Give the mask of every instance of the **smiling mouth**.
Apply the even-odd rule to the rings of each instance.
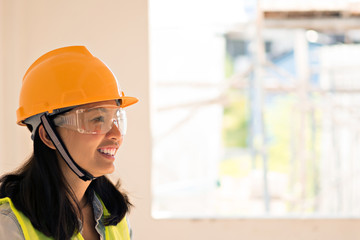
[[[113,157],[115,156],[116,152],[117,149],[115,148],[107,148],[105,149],[98,149],[98,153],[99,151],[100,153],[108,156]]]

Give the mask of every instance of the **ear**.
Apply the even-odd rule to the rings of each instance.
[[[46,132],[42,124],[39,127],[38,132],[39,130],[39,135],[44,144],[50,148],[55,150],[56,149],[50,138]]]

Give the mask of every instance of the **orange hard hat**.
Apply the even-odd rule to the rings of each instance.
[[[17,124],[24,125],[24,120],[35,115],[45,112],[52,113],[54,110],[74,106],[95,102],[121,99],[121,107],[126,107],[137,102],[138,98],[126,96],[119,88],[116,78],[112,72],[102,61],[95,57],[83,46],[70,46],[51,51],[38,58],[30,67],[27,71],[23,79],[20,95],[19,106],[17,110]]]

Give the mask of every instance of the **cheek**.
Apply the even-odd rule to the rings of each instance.
[[[69,130],[64,128],[60,128],[58,131],[61,138],[69,152],[71,154],[75,161],[77,161],[81,160],[81,156],[86,157],[93,155],[97,148],[97,146],[99,142],[99,138],[95,135],[82,134],[75,131]]]

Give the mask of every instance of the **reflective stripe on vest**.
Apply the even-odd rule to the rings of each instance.
[[[25,240],[44,240],[53,239],[46,236],[42,233],[33,227],[30,220],[20,211],[17,210],[9,197],[4,198],[0,199],[0,205],[4,203],[9,203],[9,204],[21,227]],[[105,239],[118,240],[130,240],[129,231],[125,216],[116,226],[105,226]],[[73,240],[84,240],[80,233],[76,234],[78,235],[72,237]],[[102,201],[101,202],[103,207],[103,211],[105,216],[109,214]]]

